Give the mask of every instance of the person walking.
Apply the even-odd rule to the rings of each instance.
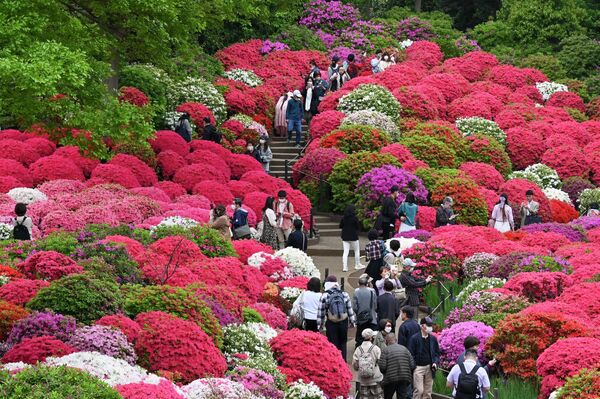
[[[476,337],[471,335],[466,337],[463,342],[465,352],[461,353],[456,360],[456,364],[459,364],[465,362],[467,351],[472,350],[478,353],[481,344],[480,340]],[[495,357],[486,364],[482,366],[477,356],[476,361],[476,365],[484,370],[489,377],[491,371],[497,362]],[[487,392],[483,391],[481,394],[481,399],[487,399]]]
[[[522,203],[520,208],[521,222],[521,227],[531,224],[537,223],[541,223],[541,219],[538,215],[539,209],[539,202],[537,202],[533,199],[534,193],[532,190],[526,190],[526,201]]]
[[[378,238],[379,234],[377,230],[373,229],[369,231],[368,236],[369,243],[366,244],[365,249],[366,259],[368,263],[366,270],[366,272],[373,280],[375,282],[380,279],[381,267],[383,266],[384,262],[385,243]],[[375,288],[376,293],[378,293],[376,286]]]
[[[440,206],[436,211],[436,227],[440,227],[450,225],[456,225],[456,217],[459,215],[454,213],[452,209],[453,203],[453,199],[450,197],[445,197],[442,202]]]
[[[233,236],[235,240],[241,239],[245,239],[250,238],[251,234],[250,228],[248,222],[248,211],[242,208],[242,198],[235,198],[232,207],[234,211],[232,221]]]
[[[306,234],[303,230],[303,223],[301,219],[296,219],[293,221],[294,231],[289,234],[287,241],[287,247],[292,247],[300,250],[306,253],[307,249],[308,238]]]
[[[190,117],[189,113],[185,112],[179,117],[175,127],[175,132],[180,136],[187,142],[191,142],[192,138],[192,132],[193,132],[190,121]]]
[[[477,351],[473,349],[467,349],[464,357],[464,361],[454,365],[447,377],[447,387],[453,390],[453,397],[457,399],[478,399],[484,397],[490,389],[490,381],[487,372],[477,364]]]
[[[301,148],[302,122],[303,113],[304,115],[302,104],[302,98],[301,94],[299,90],[295,90],[293,93],[292,99],[287,101],[286,117],[288,129],[288,137],[287,142],[289,143],[292,138],[292,132],[295,131],[296,132],[295,141],[296,148]]]
[[[383,201],[381,212],[381,223],[383,239],[388,240],[391,236],[394,230],[397,213],[397,206],[396,201],[398,194],[399,189],[397,185],[393,185],[390,190],[390,195],[385,197]]]
[[[356,325],[356,319],[349,296],[346,292],[342,292],[336,278],[334,275],[329,275],[324,285],[324,292],[321,298],[321,304],[318,313],[317,321],[319,332],[324,326],[326,329],[326,335],[329,341],[340,350],[342,358],[347,362],[347,341],[349,324]]]
[[[498,203],[494,206],[488,226],[493,228],[502,233],[514,230],[514,224],[513,213],[512,209],[508,203],[508,196],[504,193],[500,195]]]
[[[418,207],[415,202],[415,198],[413,193],[408,192],[405,199],[400,206],[398,210],[398,214],[400,221],[400,227],[399,232],[404,232],[414,230],[416,229],[416,223],[417,219]]]
[[[277,224],[277,237],[281,247],[283,248],[292,230],[294,214],[294,208],[292,203],[287,198],[287,192],[281,189],[278,193],[278,200],[274,207]]]
[[[343,252],[342,263],[344,272],[348,271],[348,260],[350,249],[352,248],[354,252],[355,269],[360,269],[364,267],[360,262],[360,243],[358,234],[360,230],[360,224],[355,211],[355,205],[349,204],[346,208],[342,219],[339,224],[339,228],[341,229],[341,236],[343,248]]]
[[[360,386],[359,394],[361,399],[383,399],[383,390],[380,383],[384,378],[379,368],[379,363],[381,355],[381,349],[374,345],[372,341],[375,336],[375,332],[370,329],[366,329],[362,332],[363,342],[354,351],[352,364],[354,369],[358,372],[358,379]]]
[[[260,237],[260,242],[270,246],[275,250],[278,250],[278,240],[276,216],[274,209],[274,197],[268,197],[262,210],[262,233]]]
[[[414,311],[413,307],[405,305],[401,309],[401,315],[400,315],[402,322],[399,329],[398,336],[398,343],[404,347],[408,347],[408,343],[411,336],[412,336],[420,331],[420,327],[418,323],[414,318]]]
[[[356,315],[356,324],[357,324],[355,340],[357,348],[363,341],[362,332],[368,328],[375,330],[377,327],[377,300],[375,292],[373,289],[368,287],[369,275],[364,274],[359,277],[358,281],[359,287],[355,289],[354,295],[352,299],[352,305],[354,312]]]
[[[255,155],[257,159],[262,165],[263,169],[266,173],[270,173],[270,162],[272,161],[273,157],[272,151],[269,145],[268,141],[268,137],[262,136],[259,141],[259,145],[256,150]]]
[[[212,141],[218,144],[220,144],[221,140],[221,136],[214,125],[212,123],[210,118],[205,116],[204,121],[204,125],[202,138],[203,140]]]
[[[227,217],[225,206],[219,204],[213,209],[209,224],[210,227],[218,231],[227,241],[231,241],[231,232],[230,228],[231,224],[228,215]]]
[[[414,277],[412,274],[416,265],[416,263],[409,258],[403,260],[403,269],[400,276],[400,282],[405,291],[407,298],[405,304],[413,308],[413,317],[418,318],[419,307],[420,303],[419,289],[424,287],[432,281],[433,276],[429,276],[424,279]]]
[[[421,331],[410,338],[408,348],[414,359],[416,366],[413,377],[413,399],[431,399],[433,381],[439,360],[440,352],[437,338],[431,334],[433,330],[433,323],[430,317],[426,317],[421,319],[420,323]]]
[[[384,289],[384,293],[378,296],[377,301],[377,310],[378,320],[382,320],[386,319],[391,321],[392,327],[392,331],[396,331],[395,330],[396,321],[400,314],[400,305],[393,292],[394,288],[394,284],[388,278],[383,285]]]
[[[413,371],[416,367],[414,359],[407,348],[397,343],[394,333],[389,333],[386,337],[386,346],[382,351],[379,365],[384,377],[381,383],[384,391],[384,399],[392,399],[395,393],[397,399],[406,399],[410,387],[413,379]]]
[[[274,124],[275,134],[279,137],[284,137],[287,133],[286,111],[287,111],[288,100],[293,96],[292,92],[288,92],[281,95],[275,107],[275,113]]]
[[[317,321],[318,313],[321,303],[321,284],[320,279],[316,277],[312,277],[307,284],[307,288],[296,300],[293,305],[293,308],[297,306],[301,307],[304,319],[303,330],[309,331],[318,332],[318,325]]]
[[[393,326],[392,325],[392,321],[388,319],[381,319],[378,323],[379,330],[374,340],[374,344],[382,350],[387,346],[386,337],[390,334],[394,332]]]

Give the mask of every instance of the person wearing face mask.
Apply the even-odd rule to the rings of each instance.
[[[292,203],[287,200],[287,194],[285,190],[280,190],[278,193],[278,200],[274,207],[277,223],[277,234],[279,243],[284,247],[292,228],[294,215],[294,208]]]
[[[292,92],[288,92],[281,95],[275,107],[275,113],[274,124],[275,132],[276,136],[280,137],[284,137],[287,133],[286,111],[287,111],[288,100],[293,96]]]
[[[256,156],[263,168],[266,173],[270,173],[270,163],[273,159],[273,155],[268,142],[268,138],[264,136],[261,136],[258,147],[256,150]]]
[[[357,324],[355,342],[357,348],[362,342],[362,331],[368,328],[371,329],[376,329],[377,313],[377,298],[373,288],[368,287],[369,277],[366,273],[359,277],[358,284],[360,285],[355,290],[352,300],[352,304],[355,315],[356,313]]]
[[[230,228],[231,224],[229,218],[226,213],[226,209],[224,205],[218,204],[212,211],[209,223],[210,227],[220,232],[223,237],[230,242],[231,239],[231,232]]]
[[[385,281],[390,281],[393,285],[393,289],[401,288],[401,284],[395,273],[391,271],[391,267],[387,264],[386,264],[380,268],[380,279],[375,282],[375,285],[379,296],[385,293],[384,287]]]
[[[429,276],[425,279],[417,278],[412,275],[416,264],[411,258],[405,258],[403,262],[403,269],[400,276],[400,281],[405,290],[406,296],[407,298],[405,304],[413,308],[413,317],[417,318],[420,304],[420,289],[424,287],[432,281],[433,276]]]
[[[414,359],[406,347],[400,345],[396,342],[396,338],[393,333],[389,333],[386,337],[386,347],[382,350],[382,354],[380,360],[380,370],[385,375],[381,383],[384,391],[384,399],[392,399],[395,393],[397,399],[406,399],[413,377],[413,371],[416,367]]]
[[[353,355],[353,359],[352,363],[353,367],[358,373],[358,381],[360,385],[360,389],[359,394],[361,399],[383,399],[383,390],[380,383],[383,379],[379,366],[379,362],[381,355],[381,349],[372,343],[376,333],[370,329],[365,329],[362,334],[364,340],[361,345],[357,347]]]
[[[394,285],[391,280],[387,279],[383,285],[384,289],[384,293],[378,297],[377,302],[377,308],[378,320],[387,319],[391,321],[392,327],[392,331],[395,331],[395,323],[400,314],[400,304],[394,295],[393,291],[394,289]]]
[[[255,157],[255,148],[253,144],[254,143],[249,142],[248,141],[246,150],[244,154],[247,155],[254,157]]]
[[[514,224],[513,213],[512,209],[508,203],[508,199],[507,195],[503,193],[500,197],[498,203],[494,207],[488,225],[490,227],[492,227],[502,233],[514,230]]]
[[[412,336],[409,341],[408,348],[410,352],[415,360],[416,366],[413,377],[413,399],[431,399],[433,381],[439,360],[440,354],[439,346],[437,338],[432,334],[433,330],[433,323],[431,317],[425,317],[420,320],[420,332]]]
[[[398,334],[398,343],[403,346],[407,347],[410,337],[420,331],[420,327],[418,323],[414,318],[414,309],[410,306],[403,306],[401,310],[401,316],[402,323],[400,326]]]
[[[392,324],[391,320],[387,319],[383,319],[379,321],[379,330],[374,340],[374,344],[382,350],[387,346],[386,341],[385,341],[388,334],[393,333],[394,330]]]
[[[234,239],[246,239],[250,237],[251,233],[250,228],[248,224],[248,211],[242,208],[242,202],[241,198],[235,198],[233,203],[231,206],[234,212],[232,219],[232,223],[233,235]]]

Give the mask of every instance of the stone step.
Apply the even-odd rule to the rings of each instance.
[[[340,235],[341,233],[340,229],[339,229],[336,225],[335,228],[319,228],[318,232],[319,236],[324,237],[335,237]]]

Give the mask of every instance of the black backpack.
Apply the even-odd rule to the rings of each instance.
[[[25,216],[20,224],[16,218],[15,221],[15,225],[13,229],[13,238],[16,240],[30,240],[31,238],[28,228],[24,225],[24,223],[27,218]]]
[[[461,372],[458,379],[458,383],[456,387],[456,394],[455,399],[478,399],[481,397],[480,393],[479,382],[479,378],[476,374],[480,366],[475,365],[471,371],[467,373],[463,363],[459,363],[459,365]]]

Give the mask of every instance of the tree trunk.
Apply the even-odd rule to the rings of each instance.
[[[120,54],[118,48],[113,48],[111,55],[111,61],[110,59],[112,73],[110,77],[108,78],[107,82],[107,86],[109,90],[114,92],[118,91],[119,87],[119,83],[120,61]]]
[[[415,0],[415,12],[421,12],[422,4],[422,0]]]

